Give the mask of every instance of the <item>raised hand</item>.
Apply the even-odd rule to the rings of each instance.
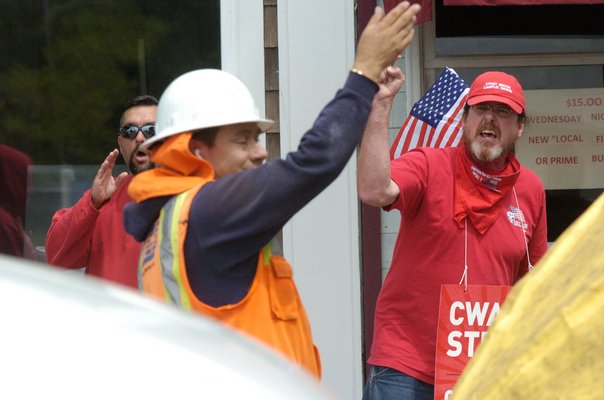
[[[101,165],[93,181],[91,192],[92,204],[97,210],[112,196],[121,185],[127,176],[127,172],[123,172],[115,178],[112,175],[116,160],[119,154],[119,150],[115,149],[108,154],[108,155]]]
[[[389,66],[383,70],[380,76],[379,89],[374,98],[374,102],[378,102],[387,101],[392,102],[393,98],[397,95],[405,81],[405,77],[400,68],[393,66]]]
[[[357,51],[353,68],[362,71],[364,75],[376,82],[380,83],[380,75],[385,68],[393,64],[413,38],[414,33],[413,29],[417,14],[420,10],[420,6],[416,4],[410,5],[409,1],[402,1],[385,16],[382,9],[376,7],[373,15],[360,37],[357,46]]]

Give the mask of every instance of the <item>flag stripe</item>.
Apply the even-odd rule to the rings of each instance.
[[[416,127],[419,121],[419,120],[411,118],[410,124],[407,128],[405,134],[406,136],[404,140],[404,144],[402,150],[403,151],[408,151],[408,149],[412,144],[413,140],[416,135]]]
[[[446,67],[432,87],[415,103],[400,129],[390,149],[391,158],[396,158],[416,147],[445,147],[456,146],[459,142],[462,134],[461,125],[461,120],[466,97],[469,90],[468,85],[450,68]]]
[[[418,133],[418,139],[415,145],[415,147],[418,147],[420,143],[422,145],[420,146],[425,146],[425,140],[426,132],[428,129],[428,125],[426,124],[421,124]]]
[[[461,119],[463,114],[463,110],[465,103],[466,96],[469,89],[466,89],[456,103],[453,105],[452,112],[446,114],[445,116],[446,118],[444,123],[447,128],[445,134],[439,137],[439,141],[434,147],[451,147],[451,142],[455,139],[454,134],[461,134]],[[444,146],[441,145],[443,141],[447,144]]]
[[[391,147],[391,159],[398,157],[394,155],[399,155],[404,153],[403,148],[405,141],[407,135],[409,130],[409,126],[408,122],[411,117],[410,114],[406,119],[406,120],[401,127]]]

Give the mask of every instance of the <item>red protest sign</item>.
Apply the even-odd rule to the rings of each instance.
[[[446,400],[450,398],[453,388],[466,364],[474,354],[479,343],[484,339],[487,329],[491,325],[511,287],[505,286],[469,285],[466,290],[466,285],[442,285],[439,310],[437,337],[435,375],[435,400]]]

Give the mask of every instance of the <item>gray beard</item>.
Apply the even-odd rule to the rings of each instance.
[[[470,146],[470,150],[473,156],[478,160],[482,162],[491,162],[501,157],[504,149],[502,145],[498,145],[498,146],[485,149],[477,142],[473,141]]]

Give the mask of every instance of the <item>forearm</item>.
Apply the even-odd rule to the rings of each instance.
[[[196,221],[203,221],[199,226],[213,226],[212,230],[199,232],[199,243],[201,247],[208,247],[207,251],[219,250],[220,245],[227,247],[234,241],[240,243],[239,252],[231,257],[239,257],[243,254],[254,254],[276,234],[290,218],[329,185],[341,173],[357,146],[359,138],[363,132],[371,106],[371,101],[376,91],[376,85],[365,78],[351,73],[345,86],[322,111],[310,130],[303,137],[297,150],[289,153],[284,159],[278,158],[255,169],[221,178],[203,188],[193,202],[190,211]],[[220,229],[221,233],[216,233],[215,229]],[[220,254],[221,258],[229,255]]]
[[[379,103],[375,101],[362,139],[358,158],[357,187],[359,198],[365,203],[376,206],[383,206],[391,204],[397,197],[399,193],[398,186],[391,180],[389,146],[389,121],[391,102],[385,102]]]
[[[91,203],[90,191],[87,191],[84,195],[73,207],[57,211],[53,217],[46,239],[46,251],[47,261],[51,264],[67,268],[80,268],[85,266],[89,257],[91,237],[93,232],[98,211],[94,209]]]

